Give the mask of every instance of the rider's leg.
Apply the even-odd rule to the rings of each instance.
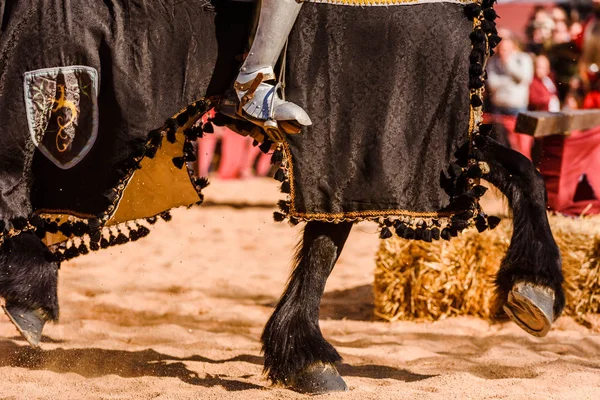
[[[311,125],[310,119],[304,110],[295,104],[282,100],[277,92],[275,84],[276,79],[274,68],[301,8],[303,3],[293,0],[259,0],[258,9],[258,23],[251,47],[234,85],[237,94],[243,109],[244,117],[262,122],[272,123],[285,121],[294,125]],[[279,124],[286,131],[285,125]]]

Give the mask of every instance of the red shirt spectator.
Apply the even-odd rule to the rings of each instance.
[[[537,56],[535,59],[535,76],[529,87],[529,100],[528,109],[531,111],[550,111],[555,112],[560,111],[560,103],[557,94],[557,87],[550,75],[550,64],[548,58],[545,56]]]
[[[593,91],[588,92],[584,100],[583,107],[585,109],[596,109],[600,108],[600,92],[596,90],[591,90]]]

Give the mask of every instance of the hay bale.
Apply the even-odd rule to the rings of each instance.
[[[374,288],[375,312],[378,317],[389,321],[404,320],[439,320],[450,316],[469,315],[490,319],[494,292],[494,277],[510,242],[512,224],[505,218],[496,229],[479,234],[476,230],[469,230],[448,242],[442,241],[427,243],[407,240],[396,237],[382,241],[377,255]],[[586,313],[600,313],[600,216],[588,217],[575,219],[551,214],[550,222],[556,240],[562,254],[567,300],[566,315],[575,316],[579,322],[586,322]]]

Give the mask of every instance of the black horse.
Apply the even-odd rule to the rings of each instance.
[[[513,214],[514,228],[511,243],[497,276],[497,310],[504,308],[521,327],[536,335],[543,335],[565,306],[560,255],[548,224],[544,181],[529,160],[485,135],[486,128],[466,113],[479,111],[482,69],[495,41],[492,0],[465,6],[461,4],[423,4],[391,7],[396,25],[383,25],[394,37],[377,36],[365,45],[363,27],[378,35],[385,7],[376,7],[348,32],[347,25],[362,18],[358,7],[306,4],[291,38],[287,64],[288,96],[310,113],[314,126],[278,148],[273,159],[284,167],[277,177],[283,182],[282,190],[296,196],[284,203],[278,218],[306,223],[289,283],[262,335],[265,369],[271,381],[302,392],[316,393],[348,389],[334,366],[342,359],[333,346],[324,339],[319,327],[319,309],[326,281],[342,251],[354,222],[365,218],[382,222],[382,237],[388,237],[392,228],[401,236],[424,240],[449,238],[471,224],[483,229],[493,223],[480,211],[476,200],[481,193],[480,177],[495,185],[508,199]],[[58,0],[33,7],[21,1],[3,4],[0,58],[0,99],[21,92],[23,73],[59,63],[91,65],[102,74],[97,95],[98,134],[93,145],[80,144],[81,162],[72,168],[57,167],[59,155],[43,154],[31,144],[30,135],[8,135],[6,130],[29,131],[22,109],[3,119],[2,151],[2,219],[9,221],[0,255],[0,294],[16,316],[36,312],[20,321],[26,337],[29,329],[41,335],[40,321],[57,319],[56,280],[60,261],[95,249],[134,240],[146,233],[142,226],[129,230],[129,239],[119,229],[106,238],[97,233],[94,216],[104,216],[116,200],[114,195],[105,203],[105,192],[125,184],[144,158],[153,157],[163,136],[174,143],[177,126],[196,131],[187,140],[211,131],[210,123],[199,128],[196,122],[206,109],[227,97],[249,42],[254,4],[229,0],[164,3],[170,6],[131,8],[129,1],[95,2],[93,8],[74,2],[73,14],[65,15]],[[70,43],[50,65],[41,65],[18,51],[41,37],[48,43],[56,40],[47,35],[56,20],[76,17],[105,22],[73,25],[100,35],[78,35],[76,28],[61,29],[63,41]],[[426,99],[421,112],[408,113],[402,124],[409,129],[405,149],[419,143],[404,165],[412,166],[410,179],[403,171],[396,180],[382,179],[401,163],[392,153],[403,149],[393,137],[385,143],[363,142],[361,138],[378,141],[392,130],[376,131],[399,113],[398,98],[406,111],[414,102]],[[397,195],[415,211],[423,206],[425,218],[414,220],[392,210],[395,200],[382,205],[370,218],[358,200],[347,210],[335,201],[339,182],[356,189],[352,196],[359,197],[370,191],[376,198],[365,199],[364,204]],[[90,216],[85,223],[67,223],[54,230],[51,220],[40,221],[31,215],[49,210],[71,210],[70,214]],[[51,253],[40,238],[53,230],[69,237],[92,238]],[[394,85],[401,81],[413,82],[416,91],[397,94],[379,104],[364,96],[381,97],[389,88],[384,78]],[[358,68],[341,73],[366,56],[364,51],[388,57],[377,72]],[[253,130],[251,124],[219,115],[211,122],[247,132]],[[324,57],[345,44],[358,52],[349,58]],[[203,95],[210,99],[176,114],[176,109]],[[184,156],[172,159],[180,167],[194,158],[184,146]],[[410,47],[392,41],[418,33]],[[389,76],[397,63],[408,76]],[[348,122],[364,125],[352,127],[352,137],[343,137]],[[72,76],[94,79],[94,75],[74,70]],[[347,167],[360,164],[359,172],[350,176]],[[431,119],[431,126],[415,126],[415,121]],[[376,80],[378,92],[362,89]],[[373,103],[368,119],[359,112]],[[147,23],[160,28],[158,35],[147,28]],[[311,205],[311,191],[322,198]],[[261,146],[266,150],[276,146],[266,140]],[[36,32],[36,40],[25,34],[28,28]],[[123,160],[126,172],[114,173]],[[163,119],[177,114],[157,131]],[[92,182],[80,182],[80,176],[93,177]],[[343,105],[343,110],[336,110],[331,100]],[[324,137],[343,144],[322,143]],[[450,64],[435,63],[447,56]],[[440,104],[426,103],[434,96]],[[55,185],[68,180],[76,185]],[[438,227],[443,216],[449,221]],[[362,75],[367,79],[352,85]],[[405,58],[412,60],[404,70]],[[344,103],[358,97],[356,104]],[[345,92],[353,86],[358,92]]]

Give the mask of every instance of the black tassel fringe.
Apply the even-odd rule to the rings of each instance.
[[[467,143],[459,148],[455,153],[456,161],[450,165],[446,171],[440,173],[440,185],[450,197],[450,204],[447,211],[466,210],[453,215],[443,228],[440,219],[433,219],[428,223],[422,221],[416,223],[413,219],[392,221],[388,219],[383,221],[380,236],[383,240],[392,236],[392,226],[397,236],[407,239],[414,239],[429,242],[433,240],[449,240],[471,225],[475,226],[479,232],[495,228],[501,220],[496,217],[486,217],[479,208],[478,201],[488,189],[477,182],[485,175],[478,162],[484,158],[482,152],[476,148],[478,135],[490,135],[493,126],[482,124],[474,132],[474,145]],[[493,8],[494,0],[484,0],[481,6],[476,3],[467,4],[464,8],[464,12],[467,18],[473,21],[478,20],[477,26],[470,34],[472,49],[469,59],[470,63],[469,72],[469,87],[471,91],[470,105],[474,108],[483,107],[483,102],[477,91],[483,87],[486,76],[483,66],[487,57],[493,54],[493,49],[502,40],[498,37],[495,22],[497,15]]]

